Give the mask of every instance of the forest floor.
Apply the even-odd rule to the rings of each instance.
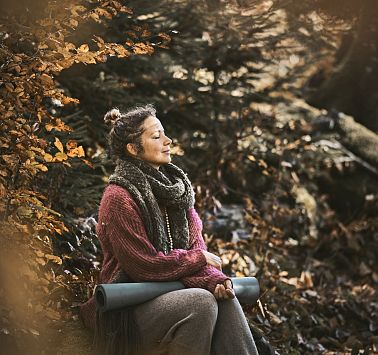
[[[321,246],[309,249],[292,240],[288,242],[265,234],[252,240],[233,243],[217,240],[210,244],[210,249],[221,254],[227,254],[232,263],[232,270],[242,270],[250,259],[255,260],[257,267],[255,274],[260,283],[261,290],[260,299],[257,305],[244,307],[245,312],[251,323],[265,334],[279,354],[378,354],[378,274],[368,266],[372,254],[365,254],[365,258],[349,257],[348,253],[360,254],[352,248],[377,250],[378,244],[377,236],[372,235],[370,240],[358,241],[361,245],[351,245],[353,241],[337,234],[325,236]],[[369,222],[378,226],[378,219]]]

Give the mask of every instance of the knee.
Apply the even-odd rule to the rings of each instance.
[[[195,315],[199,320],[210,322],[215,324],[217,318],[218,312],[218,304],[214,296],[208,291],[203,289],[197,288],[191,288],[191,293],[192,299],[189,306],[191,313]]]

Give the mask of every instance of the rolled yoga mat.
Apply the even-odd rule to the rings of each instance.
[[[175,281],[173,282],[153,282],[131,283],[125,283],[103,284],[97,285],[94,291],[97,308],[102,312],[108,311],[125,307],[139,304],[150,300],[165,293],[186,288],[180,281]],[[260,292],[259,283],[255,277],[236,277],[231,278],[236,296],[241,304],[253,304],[257,301]]]

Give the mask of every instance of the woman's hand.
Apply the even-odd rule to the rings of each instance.
[[[231,299],[235,298],[235,293],[233,289],[231,279],[230,281],[229,279],[225,281],[224,284],[217,284],[217,286],[215,288],[214,295],[217,300],[224,299]]]
[[[206,259],[208,265],[211,265],[215,267],[219,270],[222,271],[221,264],[222,266],[222,262],[220,258],[216,255],[212,253],[202,250],[202,252],[204,255]]]

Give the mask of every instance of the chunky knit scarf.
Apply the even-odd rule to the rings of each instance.
[[[153,167],[143,160],[128,156],[117,160],[115,171],[109,178],[109,183],[120,185],[126,189],[132,196],[140,209],[142,218],[149,238],[151,242],[157,251],[163,251],[166,255],[169,251],[169,246],[168,235],[162,210],[168,214],[171,234],[174,248],[187,249],[189,237],[188,224],[186,216],[186,211],[194,205],[194,193],[190,182],[186,174],[178,167],[171,163],[160,166],[159,170]]]

